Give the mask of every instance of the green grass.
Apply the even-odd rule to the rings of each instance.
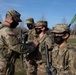
[[[68,42],[71,43],[76,43],[76,39],[75,38],[73,39],[68,39]]]
[[[76,46],[76,39],[74,38],[70,39],[72,38],[68,39],[68,43],[70,43],[74,46]]]

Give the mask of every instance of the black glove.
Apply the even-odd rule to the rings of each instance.
[[[51,75],[56,75],[57,73],[57,72],[56,68],[51,65],[48,67],[46,67],[47,74],[48,73]]]
[[[51,75],[52,75],[49,67],[46,67],[46,72],[50,74]]]

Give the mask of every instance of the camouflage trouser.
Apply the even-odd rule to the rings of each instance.
[[[37,71],[37,75],[47,75],[46,68],[46,63],[40,63],[42,64],[38,64]]]
[[[57,68],[57,75],[76,75],[76,74],[72,74],[69,70],[65,70]]]
[[[14,75],[15,71],[15,67],[14,63],[8,63],[6,68],[7,70],[6,71],[6,75]]]
[[[27,75],[37,75],[37,65],[35,61],[33,60],[29,60],[25,62],[26,64],[26,71]]]
[[[4,62],[0,61],[0,75],[14,75],[15,69],[14,63],[13,65],[12,63],[8,64],[8,68],[7,66],[7,62]]]
[[[5,75],[6,73],[6,62],[4,62],[0,61],[0,75]]]

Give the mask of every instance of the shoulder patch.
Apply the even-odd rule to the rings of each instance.
[[[11,31],[7,33],[10,35],[15,35],[15,33]]]

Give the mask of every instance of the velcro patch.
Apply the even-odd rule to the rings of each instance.
[[[15,33],[11,31],[7,34],[11,35],[15,35]]]

